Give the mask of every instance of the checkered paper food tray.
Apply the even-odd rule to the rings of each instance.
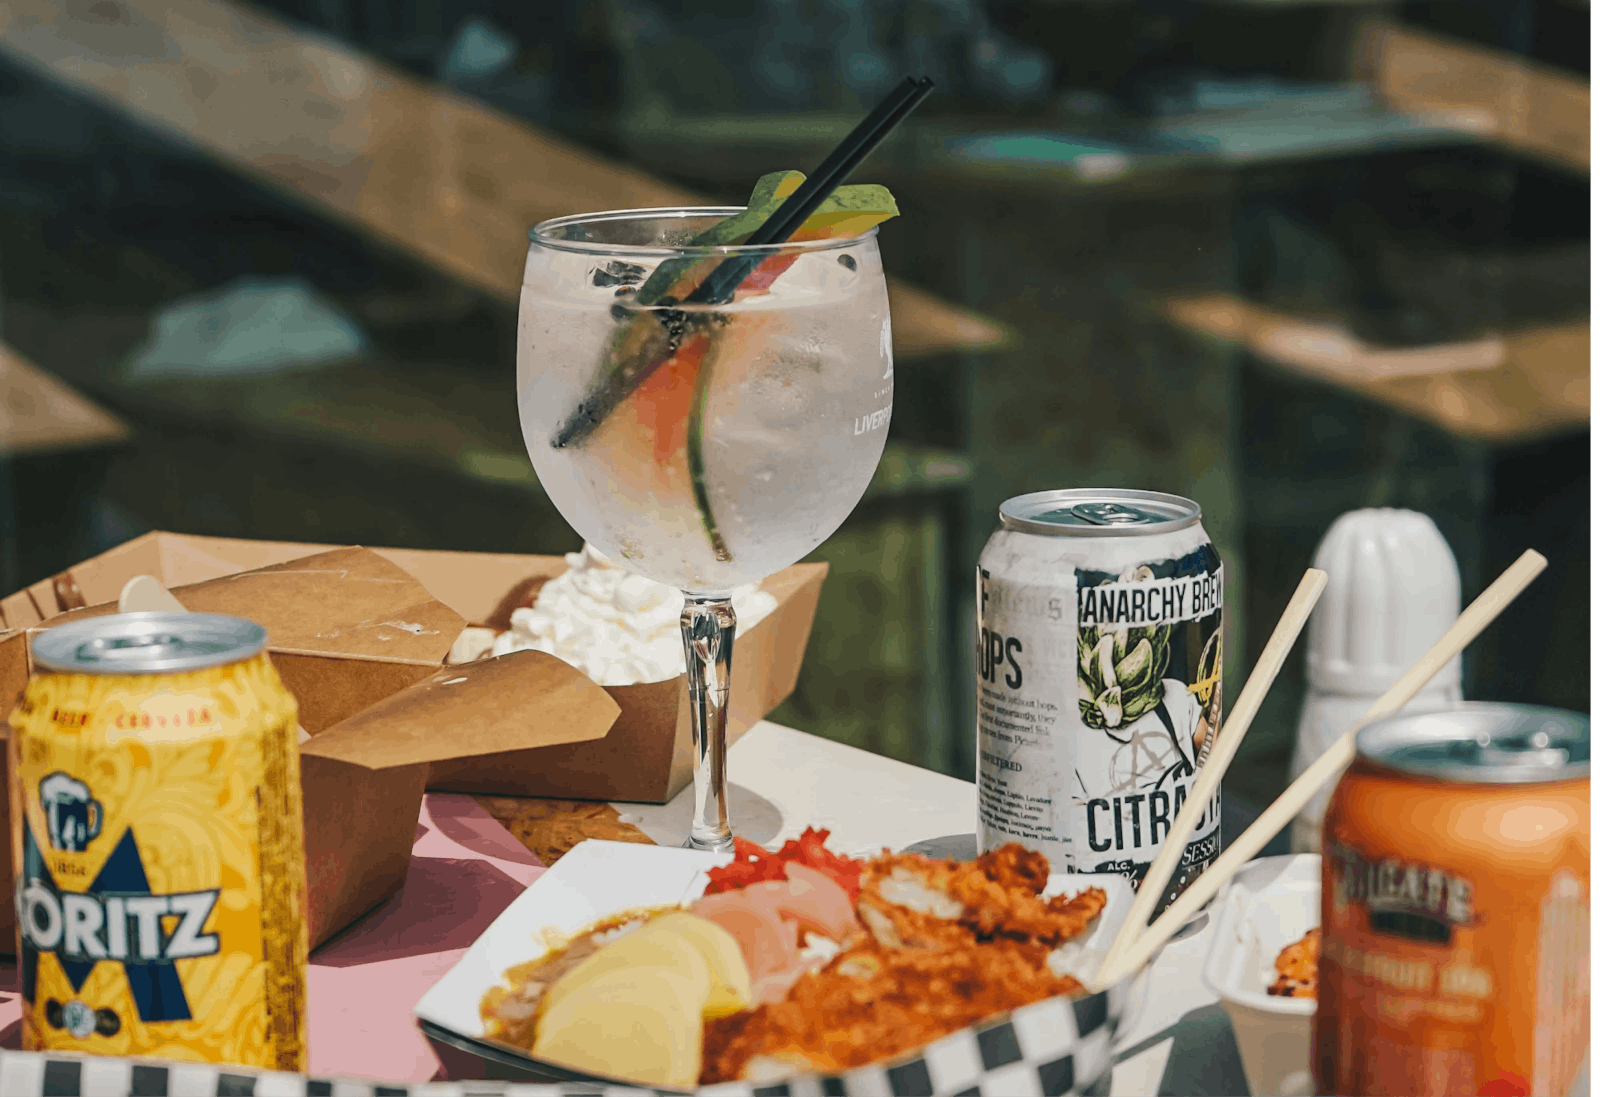
[[[478,1006],[485,992],[500,983],[504,970],[544,954],[544,930],[573,934],[616,911],[679,903],[698,896],[706,884],[705,870],[728,861],[728,855],[626,843],[587,841],[572,849],[513,902],[416,1006],[415,1014],[429,1034],[516,1071],[524,1063],[534,1078],[571,1077],[514,1050],[486,1043]],[[1063,998],[1041,1002],[952,1035],[900,1059],[851,1071],[835,1078],[803,1077],[780,1085],[731,1084],[702,1088],[705,1097],[777,1094],[858,1097],[922,1094],[952,1097],[958,1094],[1051,1095],[1084,1093],[1110,1070],[1114,1036],[1142,979],[1131,978],[1106,992],[1075,1001]],[[1107,891],[1107,908],[1082,943],[1085,960],[1076,967],[1093,969],[1091,958],[1107,947],[1133,902],[1133,889],[1124,877],[1108,874],[1053,876],[1048,893],[1074,893],[1091,886]]]
[[[1118,1018],[1126,1010],[1127,983],[1076,1002],[1061,997],[1030,1005],[986,1025],[958,1032],[899,1060],[856,1070],[837,1077],[805,1077],[774,1084],[730,1083],[699,1088],[698,1097],[1051,1097],[1087,1093],[1108,1075]],[[243,1097],[603,1097],[655,1097],[675,1092],[595,1083],[546,1083],[472,1081],[399,1084],[146,1060],[0,1051],[0,1093],[8,1097]]]
[[[699,1088],[698,1097],[1036,1097],[1094,1093],[1107,1082],[1118,1023],[1127,1023],[1147,977],[1143,974],[1105,992],[1077,1000],[1057,998],[1033,1004],[946,1037],[911,1054],[832,1077],[806,1076],[775,1084],[731,1083]],[[539,931],[551,927],[571,933],[620,908],[679,903],[704,888],[704,869],[728,859],[722,855],[631,844],[589,841],[572,850],[515,901],[416,1008],[424,1027],[468,1050],[479,1044],[493,1065],[522,1060],[536,1073],[544,1065],[484,1042],[476,1004],[506,968],[543,952]],[[222,1097],[227,1094],[266,1097],[379,1097],[640,1097],[667,1092],[595,1080],[560,1082],[457,1081],[407,1084],[150,1060],[0,1050],[0,1097],[82,1094],[86,1097]],[[1122,877],[1095,875],[1052,879],[1051,892],[1097,886],[1108,890],[1107,910],[1085,943],[1088,949],[1107,944],[1132,902],[1132,889]]]

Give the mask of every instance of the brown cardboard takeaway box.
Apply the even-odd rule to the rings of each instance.
[[[245,616],[266,626],[273,664],[299,704],[301,724],[312,737],[301,750],[314,946],[399,890],[404,881],[423,789],[652,802],[670,800],[692,777],[685,679],[603,689],[553,656],[526,652],[446,670],[441,665],[461,628],[471,622],[505,628],[512,608],[530,601],[539,584],[567,568],[561,557],[379,549],[211,538],[153,532],[0,601],[0,700],[8,709],[27,682],[30,634],[67,620],[113,612],[122,586],[135,575],[155,575],[191,610]],[[779,606],[739,638],[730,703],[730,737],[737,737],[783,700],[794,687],[827,566],[798,564],[763,582]],[[0,881],[11,894],[9,807],[0,795]],[[13,904],[0,902],[0,953],[14,949]]]

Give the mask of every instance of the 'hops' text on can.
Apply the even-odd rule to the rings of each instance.
[[[206,614],[142,613],[96,618],[52,628],[31,641],[35,673],[11,719],[10,786],[25,1048],[194,1060],[291,1071],[305,1070],[306,884],[295,704],[265,654],[265,630],[246,620]]]
[[[1199,505],[1181,497],[1146,491],[1077,489],[1034,493],[1009,500],[1000,507],[1001,524],[982,552],[977,575],[977,719],[980,852],[1014,841],[1047,854],[1056,872],[1119,872],[1139,883],[1164,843],[1215,738],[1221,705],[1223,583],[1220,559],[1201,525]],[[1157,910],[1162,909],[1220,853],[1220,799],[1214,796],[1193,833],[1183,836],[1185,854]]]

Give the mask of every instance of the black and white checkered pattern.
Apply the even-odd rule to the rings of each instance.
[[[480,1097],[655,1097],[647,1090],[611,1087],[494,1082],[461,1082],[398,1084],[339,1078],[323,1078],[234,1067],[35,1052],[0,1051],[0,1094],[11,1097],[255,1097]]]
[[[849,1097],[1055,1097],[1084,1094],[1110,1071],[1117,1023],[1126,1008],[1127,983],[1076,1001],[1061,996],[1031,1005],[977,1027],[962,1030],[897,1061],[856,1071],[836,1080],[843,1085],[828,1087],[832,1079],[821,1079],[821,1094],[837,1093]],[[796,1083],[788,1086],[793,1097],[804,1097]],[[711,1097],[709,1087],[700,1093]]]
[[[1083,1094],[1111,1069],[1116,1020],[1124,1013],[1127,983],[1077,1001],[1062,996],[1024,1007],[993,1021],[952,1034],[906,1057],[831,1077],[803,1077],[776,1084],[731,1083],[698,1089],[698,1097],[1060,1097]],[[232,1067],[0,1050],[0,1096],[19,1097],[385,1097],[658,1097],[652,1090],[594,1083],[545,1083],[474,1081],[398,1084],[350,1079],[321,1078]]]
[[[324,1078],[235,1067],[34,1052],[0,1051],[0,1095],[7,1097],[389,1097],[639,1097],[660,1097],[652,1090],[592,1084],[550,1084],[490,1081],[439,1082],[400,1084],[341,1078]]]

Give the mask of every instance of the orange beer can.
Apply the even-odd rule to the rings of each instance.
[[[34,673],[11,719],[8,771],[25,1049],[144,1056],[293,1071],[306,1069],[304,990],[307,959],[306,883],[295,703],[265,654],[266,631],[247,620],[208,614],[138,613],[95,618],[51,628],[32,641]]]
[[[1314,1052],[1317,1092],[1332,1097],[1565,1097],[1585,1056],[1589,1038],[1589,719],[1575,712],[1519,705],[1467,703],[1439,712],[1392,717],[1370,724],[1356,735],[1357,758],[1335,789],[1325,821],[1321,908],[1322,930]]]

